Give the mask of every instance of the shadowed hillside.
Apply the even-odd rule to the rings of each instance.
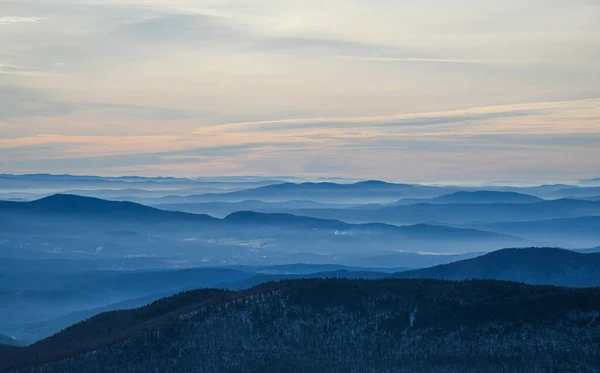
[[[506,249],[497,251],[475,258],[424,269],[402,272],[394,276],[398,278],[422,278],[452,280],[485,279],[505,280],[535,284],[550,284],[560,286],[570,286],[583,287],[600,286],[600,254],[583,254],[566,250],[551,248],[529,248],[525,249]]]

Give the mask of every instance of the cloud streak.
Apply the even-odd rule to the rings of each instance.
[[[161,167],[182,175],[201,173],[219,174],[218,164],[230,172],[249,174],[265,173],[273,175],[287,170],[310,176],[347,176],[354,171],[372,177],[419,181],[434,177],[449,180],[457,168],[490,177],[509,168],[524,178],[526,166],[540,170],[530,176],[550,175],[552,170],[570,163],[577,164],[562,172],[576,176],[597,165],[589,159],[600,154],[600,99],[566,101],[476,108],[436,113],[350,118],[335,118],[289,119],[227,124],[171,135],[141,136],[80,136],[44,135],[0,140],[0,153],[4,159],[13,159],[11,166],[26,169],[36,164],[52,169],[63,167],[76,170],[85,167],[106,171],[112,168],[119,171],[157,172]],[[565,118],[577,118],[576,126],[564,126]],[[394,160],[402,159],[402,167],[393,167]]]
[[[415,127],[440,125],[469,122],[486,122],[493,119],[506,119],[506,121],[500,121],[505,129],[513,128],[509,124],[511,118],[542,116],[554,113],[571,113],[591,120],[581,126],[583,130],[599,130],[600,126],[593,121],[599,114],[600,99],[586,99],[584,100],[553,102],[545,102],[526,104],[495,106],[441,112],[406,114],[360,117],[301,118],[229,123],[203,127],[196,129],[195,134],[206,134],[226,131],[255,132],[290,129],[295,130],[313,128],[366,128],[380,127],[387,128],[396,126],[407,127]],[[572,126],[562,126],[551,130],[569,133],[577,129]],[[513,129],[519,132],[524,132],[536,126],[534,120],[529,129],[525,127],[517,127]]]

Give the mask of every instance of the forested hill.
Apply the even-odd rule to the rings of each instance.
[[[395,274],[395,278],[421,278],[451,280],[486,279],[513,281],[531,284],[579,287],[591,287],[600,286],[600,253],[594,253],[586,254],[562,249],[533,247],[520,249],[505,249],[496,251],[474,258],[428,268],[402,272]]]
[[[376,280],[313,279],[275,282],[236,292],[221,290],[197,290],[162,299],[139,309],[106,313],[75,325],[50,338],[24,348],[0,349],[0,371],[37,372],[165,372],[430,372],[593,372],[600,360],[600,288],[578,289],[526,285],[499,281]]]

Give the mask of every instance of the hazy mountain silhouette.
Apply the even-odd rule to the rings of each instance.
[[[592,201],[600,201],[600,196],[591,196],[589,197],[578,197],[578,199],[580,199]]]
[[[84,197],[72,195],[55,195],[30,202],[12,202],[0,201],[0,216],[21,217],[44,219],[54,216],[62,218],[83,219],[97,219],[119,221],[129,221],[139,223],[202,223],[251,226],[256,225],[265,225],[277,227],[320,229],[343,229],[381,231],[389,233],[409,234],[413,235],[421,233],[428,235],[433,238],[435,234],[441,234],[467,237],[471,235],[477,238],[490,237],[500,238],[504,235],[470,229],[463,229],[423,224],[401,227],[384,224],[371,223],[367,224],[350,224],[339,220],[318,218],[282,213],[264,213],[249,211],[239,211],[231,214],[222,219],[218,219],[207,215],[162,210],[130,202],[109,201],[90,197]],[[120,231],[119,236],[134,236],[139,233],[134,231],[120,230],[108,232],[114,237]]]
[[[235,212],[220,220],[209,216],[161,210],[129,202],[107,201],[93,198],[67,195],[57,195],[31,202],[0,202],[0,216],[10,223],[9,228],[0,227],[8,235],[13,234],[13,240],[24,240],[21,246],[31,250],[38,246],[40,251],[48,251],[51,246],[62,252],[78,250],[87,247],[87,253],[98,254],[97,248],[105,255],[129,255],[166,256],[165,247],[176,247],[176,251],[209,257],[221,256],[227,253],[215,243],[221,242],[232,242],[232,248],[239,252],[245,250],[246,245],[261,245],[266,240],[274,240],[277,250],[291,252],[303,252],[309,248],[322,247],[329,251],[345,255],[377,251],[396,250],[458,252],[492,250],[508,246],[521,246],[529,243],[525,240],[514,236],[472,229],[444,227],[438,224],[421,224],[401,227],[384,224],[351,224],[333,219],[326,219],[282,213]],[[30,237],[24,233],[47,232],[43,235]],[[227,257],[240,257],[236,252]],[[142,239],[144,246],[138,245]]]
[[[234,212],[241,211],[274,212],[278,212],[282,210],[293,210],[323,208],[346,208],[354,205],[349,205],[330,203],[321,203],[310,201],[301,201],[297,200],[293,201],[277,202],[266,202],[258,200],[247,200],[238,202],[217,202],[195,203],[156,204],[154,207],[165,210],[180,211],[184,212],[206,214],[217,217],[224,217]]]
[[[408,270],[411,268],[393,267],[371,267],[349,266],[334,264],[321,264],[295,263],[291,264],[268,266],[227,266],[227,268],[264,275],[286,275],[309,274],[333,272],[372,272],[393,273]]]
[[[553,193],[555,196],[564,198],[567,197],[587,197],[600,195],[600,186],[581,187],[577,187],[573,186],[575,187],[571,187],[563,188],[558,190]]]
[[[528,222],[509,222],[489,224],[481,226],[481,228],[497,232],[516,235],[543,243],[560,246],[578,247],[588,247],[594,245],[600,244],[600,216],[582,216],[584,217],[545,220]]]
[[[286,212],[328,219],[337,219],[355,223],[376,222],[402,225],[429,222],[434,222],[440,224],[453,224],[484,223],[514,221],[532,221],[536,220],[600,215],[600,202],[570,199],[560,199],[529,203],[487,203],[483,204],[465,203],[453,203],[441,204],[421,203],[402,206],[391,206],[345,209],[306,209]]]
[[[457,191],[454,187],[437,187],[407,184],[396,184],[379,181],[365,181],[351,184],[346,184],[327,182],[286,183],[276,184],[250,189],[228,193],[192,195],[184,197],[167,197],[156,200],[155,204],[172,203],[225,202],[233,202],[256,199],[267,202],[283,202],[291,200],[308,200],[317,202],[336,203],[349,203],[390,202],[405,197],[431,197]]]
[[[522,243],[526,242],[517,237],[472,229],[456,228],[436,225],[422,224],[407,226],[397,226],[379,223],[359,224],[350,224],[337,220],[324,219],[280,213],[261,213],[249,211],[241,211],[229,215],[223,219],[225,222],[244,225],[271,226],[313,230],[336,230],[336,234],[340,235],[355,232],[366,232],[379,233],[394,236],[401,236],[405,239],[438,240],[489,240],[501,242],[509,242]]]
[[[27,347],[0,350],[0,372],[22,367],[21,372],[122,372],[126,371],[201,372],[243,371],[248,372],[327,372],[370,371],[389,372],[403,369],[428,373],[447,372],[489,372],[592,371],[596,368],[600,353],[595,342],[600,336],[600,325],[596,320],[600,302],[600,289],[571,289],[535,286],[495,281],[452,282],[428,280],[296,280],[265,284],[245,291],[197,290],[162,299],[139,309],[105,313],[73,326],[47,339]]]
[[[30,202],[14,202],[0,201],[0,214],[5,214],[11,217],[20,214],[38,215],[41,219],[48,214],[74,218],[114,219],[121,220],[129,219],[141,222],[164,221],[179,221],[210,222],[218,220],[207,215],[203,215],[161,210],[132,202],[110,201],[96,198],[62,194],[57,194]]]
[[[582,183],[600,183],[600,178],[592,178],[588,179],[586,179],[579,181]]]
[[[457,203],[470,203],[479,204],[502,203],[531,203],[544,201],[541,198],[525,194],[514,192],[490,191],[481,190],[483,191],[461,191],[437,197],[425,199],[406,199],[400,200],[394,203],[396,205],[406,205],[420,203],[440,204]]]
[[[587,253],[600,253],[600,246],[597,247],[589,249],[586,249],[578,250],[578,252]]]
[[[423,278],[453,280],[484,279],[503,280],[521,282],[532,284],[544,284],[562,286],[587,287],[600,286],[600,254],[584,254],[567,250],[551,248],[527,248],[525,249],[504,249],[474,258],[429,268],[404,272],[394,275],[399,278]]]

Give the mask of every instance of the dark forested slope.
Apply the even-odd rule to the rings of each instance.
[[[265,284],[245,291],[201,290],[183,293],[135,310],[105,313],[69,328],[54,336],[31,346],[17,349],[0,349],[0,371],[20,367],[22,372],[375,372],[594,372],[600,359],[600,289],[575,289],[535,286],[493,281],[452,282],[429,280],[329,280],[296,280]]]

